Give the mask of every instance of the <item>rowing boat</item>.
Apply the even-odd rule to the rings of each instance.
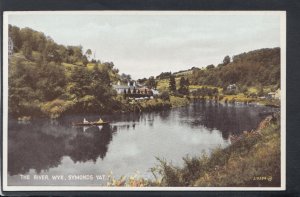
[[[110,123],[108,122],[91,122],[85,123],[79,122],[81,123],[72,123],[73,126],[95,126],[106,125]]]

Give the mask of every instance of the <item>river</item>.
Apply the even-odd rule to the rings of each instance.
[[[225,147],[230,144],[229,135],[239,133],[245,130],[255,129],[263,117],[259,114],[276,110],[277,109],[255,105],[251,106],[242,104],[237,105],[204,102],[196,102],[187,106],[160,112],[142,113],[131,113],[103,116],[102,119],[110,122],[108,126],[92,127],[73,127],[71,123],[81,121],[85,118],[90,121],[95,121],[99,119],[99,115],[82,115],[66,116],[58,120],[36,119],[28,123],[20,123],[15,120],[9,120],[8,145],[8,185],[16,186],[21,185],[62,185],[71,186],[82,185],[97,186],[106,185],[107,177],[112,171],[114,177],[124,175],[130,176],[135,174],[147,178],[153,178],[150,168],[158,164],[156,157],[165,159],[175,165],[182,166],[183,162],[182,158],[186,156],[199,156],[205,151],[208,155],[215,147]],[[61,180],[54,180],[52,176],[60,176]],[[25,177],[20,175],[30,175]]]

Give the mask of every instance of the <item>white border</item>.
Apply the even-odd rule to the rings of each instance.
[[[3,191],[281,191],[286,189],[286,11],[8,11],[3,13],[3,163]],[[115,187],[83,186],[7,186],[7,159],[8,119],[8,42],[8,17],[11,15],[23,15],[25,14],[41,14],[45,15],[54,14],[67,14],[69,15],[74,14],[97,15],[108,15],[112,14],[117,15],[173,15],[177,14],[192,15],[276,15],[280,16],[280,38],[281,60],[281,186],[279,187]]]

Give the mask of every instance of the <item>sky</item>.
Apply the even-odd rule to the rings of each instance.
[[[122,73],[130,74],[134,80],[135,79],[152,76],[156,76],[162,72],[174,72],[191,68],[192,67],[204,67],[210,64],[216,65],[222,62],[226,55],[232,56],[249,51],[262,48],[271,48],[280,46],[280,18],[279,14],[248,13],[228,14],[196,12],[92,12],[88,13],[80,12],[67,13],[59,12],[49,12],[43,13],[14,14],[9,15],[8,23],[22,28],[29,27],[35,30],[40,31],[51,37],[57,44],[70,45],[82,45],[84,53],[87,49],[91,49],[94,54],[92,56],[101,61],[113,62],[115,66]]]

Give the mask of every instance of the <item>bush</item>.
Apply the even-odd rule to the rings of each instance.
[[[66,101],[59,99],[55,99],[55,100],[48,102],[45,103],[41,105],[41,109],[43,113],[47,115],[48,117],[53,118],[57,118],[61,116],[62,114],[71,109],[74,105],[75,104],[71,101]]]
[[[170,100],[170,96],[168,91],[163,91],[159,96],[159,98],[165,101]]]

